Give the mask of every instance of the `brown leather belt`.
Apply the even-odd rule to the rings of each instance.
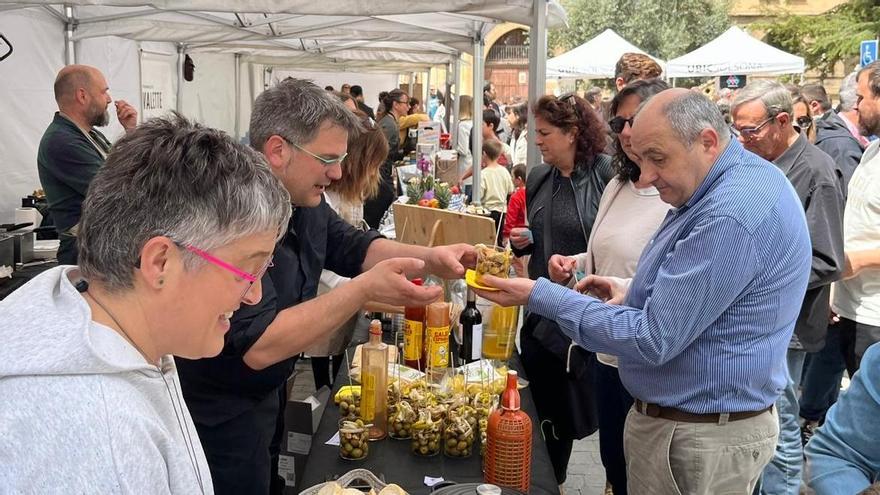
[[[652,417],[657,417],[673,421],[693,423],[717,423],[722,424],[729,422],[747,419],[760,415],[771,410],[772,406],[759,411],[752,411],[725,413],[718,413],[698,414],[690,413],[673,408],[660,406],[656,404],[647,403],[635,398],[635,409],[642,414]]]

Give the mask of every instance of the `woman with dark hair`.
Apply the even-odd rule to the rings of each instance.
[[[364,201],[378,193],[380,182],[380,169],[388,154],[389,147],[381,128],[373,124],[366,113],[359,110],[354,112],[361,120],[364,131],[358,134],[352,133],[348,136],[347,154],[341,163],[342,171],[342,178],[326,187],[325,198],[329,206],[344,220],[349,224],[360,229],[364,227]],[[359,320],[363,316],[359,311],[334,332],[330,333],[306,350],[304,354],[309,355],[316,389],[326,385],[331,388],[343,362],[343,351],[350,344]],[[341,276],[330,270],[322,270],[317,292],[319,296],[350,281],[350,278]],[[330,366],[332,358],[332,371]]]
[[[528,104],[525,102],[510,107],[506,117],[511,129],[510,139],[508,143],[511,151],[512,165],[526,164],[527,156],[527,138]]]
[[[585,100],[575,95],[556,97],[550,95],[540,98],[534,105],[536,135],[535,140],[543,155],[544,163],[529,172],[526,190],[526,206],[530,228],[512,228],[510,239],[517,256],[531,254],[528,272],[531,278],[550,277],[547,270],[549,257],[554,253],[572,255],[586,251],[589,237],[603,190],[613,175],[610,157],[601,153],[605,145],[605,127]],[[573,441],[591,434],[598,428],[592,378],[595,355],[576,346],[559,329],[554,321],[545,319],[536,314],[527,314],[521,332],[522,360],[531,383],[543,436],[547,445],[558,483],[564,484]]]
[[[552,281],[566,284],[572,281],[574,272],[583,272],[584,276],[594,275],[630,278],[634,275],[641,252],[662,221],[671,206],[660,199],[659,193],[651,184],[640,181],[640,170],[632,154],[630,141],[631,123],[638,107],[654,95],[668,88],[667,84],[659,79],[634,81],[622,89],[611,102],[610,111],[614,117],[608,123],[615,136],[614,145],[616,152],[612,162],[616,176],[608,183],[602,195],[586,252],[575,256],[552,255],[547,268]],[[597,357],[595,379],[600,441],[600,454],[606,473],[606,479],[611,486],[615,495],[627,494],[626,465],[623,448],[623,432],[626,416],[634,401],[620,381],[616,357],[599,353]]]
[[[378,123],[388,143],[389,150],[385,162],[381,168],[381,182],[377,195],[367,200],[364,205],[364,219],[371,228],[377,230],[385,213],[396,197],[393,182],[393,163],[402,157],[398,121],[401,117],[407,115],[409,108],[409,97],[401,90],[396,88],[386,94],[382,101],[384,114]]]

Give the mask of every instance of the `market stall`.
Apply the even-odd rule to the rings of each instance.
[[[615,78],[616,63],[624,53],[646,53],[629,42],[609,28],[598,35],[579,46],[547,61],[547,76],[558,78],[601,79]],[[655,57],[651,57],[663,67],[663,62]]]
[[[252,100],[267,86],[266,68],[291,67],[297,70],[405,73],[428,71],[432,66],[454,64],[464,52],[469,54],[495,24],[508,21],[531,24],[537,7],[545,17],[544,27],[565,23],[565,15],[557,1],[451,1],[439,6],[434,2],[422,1],[368,3],[351,1],[329,3],[213,0],[205,2],[168,1],[150,4],[129,0],[57,2],[50,1],[22,2],[0,0],[0,30],[13,48],[12,54],[0,62],[3,73],[18,75],[0,80],[6,111],[0,113],[7,153],[0,165],[0,172],[7,180],[0,184],[0,221],[8,221],[19,198],[39,187],[34,160],[39,140],[56,107],[51,92],[55,74],[66,63],[85,63],[98,67],[108,79],[114,99],[126,99],[145,115],[176,110],[242,138],[247,128]],[[196,73],[209,75],[210,82],[184,84],[183,67],[187,54],[196,60]],[[106,134],[113,139],[122,132],[114,117]],[[482,82],[480,66],[473,73]]]
[[[737,26],[733,26],[705,45],[689,53],[668,61],[666,67],[666,78],[762,74],[766,75],[776,75],[794,73],[803,73],[805,69],[804,59],[773,47],[753,37]]]
[[[339,446],[326,444],[336,434],[340,417],[339,409],[333,403],[333,397],[346,382],[339,379],[321,418],[320,423],[313,437],[300,488],[305,489],[334,479],[356,468],[364,468],[381,477],[388,483],[395,483],[411,494],[431,494],[431,488],[425,484],[426,480],[430,483],[437,482],[437,478],[460,484],[474,483],[481,484],[485,479],[482,466],[482,458],[477,451],[467,458],[450,458],[441,453],[431,457],[419,457],[412,454],[410,441],[390,438],[370,443],[369,453],[365,459],[358,461],[342,459],[339,454]],[[532,427],[531,483],[528,494],[559,494],[546,446],[541,437],[540,428]],[[520,390],[522,410],[529,414],[533,425],[540,424],[530,390],[526,387]],[[526,378],[518,356],[514,355],[510,362],[511,368],[519,371],[521,377]]]

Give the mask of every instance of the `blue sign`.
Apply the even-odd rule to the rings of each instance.
[[[863,67],[877,60],[878,60],[878,40],[867,40],[861,41],[860,48],[860,65]]]

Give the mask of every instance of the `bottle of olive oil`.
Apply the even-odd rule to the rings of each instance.
[[[362,384],[361,405],[361,416],[365,423],[373,425],[369,428],[369,441],[384,439],[387,432],[387,391],[388,345],[381,341],[381,322],[377,320],[372,320],[370,328],[370,335],[369,342],[362,346],[362,365],[361,380]]]

